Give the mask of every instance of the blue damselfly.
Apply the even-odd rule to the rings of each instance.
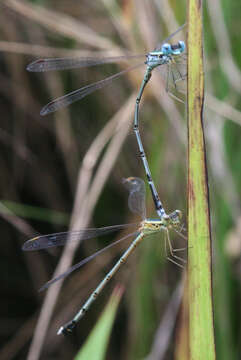
[[[161,202],[159,196],[152,178],[151,173],[142,142],[139,130],[139,106],[145,87],[151,78],[152,72],[155,68],[163,69],[162,73],[165,77],[166,87],[166,91],[178,100],[179,98],[173,94],[173,90],[182,91],[181,86],[186,77],[186,66],[185,41],[179,41],[175,44],[171,45],[169,42],[177,33],[183,29],[186,24],[184,24],[168,37],[152,51],[147,54],[104,58],[72,58],[40,59],[28,65],[27,70],[34,72],[43,72],[55,70],[61,70],[86,67],[118,62],[125,61],[133,62],[134,60],[143,58],[143,61],[107,78],[89,85],[80,88],[66,95],[60,97],[52,101],[42,108],[40,115],[46,115],[69,105],[81,99],[95,91],[102,88],[129,71],[137,68],[141,66],[146,65],[144,77],[136,100],[134,122],[134,129],[139,149],[140,157],[141,157],[154,202],[157,214],[161,218],[166,215],[165,211]]]

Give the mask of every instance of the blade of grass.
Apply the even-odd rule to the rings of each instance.
[[[68,225],[69,221],[69,215],[63,212],[62,212],[40,207],[27,205],[28,204],[23,204],[7,200],[1,200],[2,204],[17,216],[20,216],[25,218],[32,219],[40,221],[44,221],[61,225]],[[0,212],[4,212],[4,209],[0,209]]]
[[[207,175],[205,153],[205,146],[203,128],[203,106],[204,94],[203,61],[202,24],[202,0],[189,0],[188,5],[188,18],[189,22],[188,39],[188,226],[189,240],[188,263],[189,299],[189,359],[205,359],[211,360],[215,359],[215,349],[213,319],[211,261],[211,243]]]
[[[100,360],[105,359],[105,356],[110,335],[116,313],[117,309],[123,293],[123,287],[118,286],[115,289],[103,313],[83,346],[75,358],[75,360],[83,360],[87,359],[96,360]]]

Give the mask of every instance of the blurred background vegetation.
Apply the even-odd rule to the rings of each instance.
[[[123,55],[127,52],[138,54],[154,49],[158,43],[185,22],[186,2],[182,0],[95,1],[55,0],[0,0],[0,95],[1,117],[0,137],[1,155],[1,197],[0,201],[1,229],[1,326],[0,359],[69,359],[74,357],[96,322],[116,283],[120,283],[126,288],[111,335],[106,359],[179,359],[186,344],[181,332],[188,324],[180,309],[183,272],[165,260],[162,241],[157,237],[147,239],[111,282],[89,313],[80,323],[75,334],[69,340],[55,334],[58,327],[70,319],[127,245],[123,243],[96,259],[66,280],[63,285],[54,285],[46,295],[37,291],[52,276],[56,267],[60,270],[86,256],[113,240],[113,236],[86,242],[68,251],[57,249],[24,254],[20,249],[24,241],[38,233],[49,233],[89,226],[96,227],[138,221],[128,210],[126,192],[121,183],[122,177],[135,176],[144,177],[141,161],[137,156],[137,144],[131,129],[136,94],[145,68],[133,71],[104,89],[65,109],[43,118],[39,114],[41,107],[51,100],[81,86],[126,68],[128,64],[94,67],[89,69],[37,74],[26,72],[26,65],[37,58],[43,57]],[[239,359],[241,351],[241,301],[240,278],[241,272],[241,225],[240,200],[241,178],[241,112],[241,48],[240,29],[241,3],[224,0],[204,1],[205,78],[206,91],[204,115],[208,165],[213,245],[213,279],[217,359]],[[185,107],[166,96],[157,70],[147,88],[141,111],[141,129],[151,169],[162,200],[168,212],[177,209],[183,210],[185,223],[186,195],[186,132]],[[147,214],[152,217],[155,213],[150,195],[147,191]],[[173,238],[177,247],[179,239]]]

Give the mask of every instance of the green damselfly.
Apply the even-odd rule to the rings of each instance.
[[[128,228],[135,228],[135,231],[109,245],[103,249],[74,265],[64,273],[51,280],[44,285],[41,290],[45,289],[57,281],[64,278],[71,273],[107,249],[132,236],[135,237],[127,249],[113,267],[107,274],[90,296],[73,319],[58,330],[58,334],[67,334],[71,333],[80,319],[84,316],[86,312],[109,281],[129,256],[142,241],[147,236],[156,233],[164,232],[165,250],[167,255],[167,259],[180,267],[184,267],[180,262],[184,263],[185,260],[176,255],[176,251],[184,250],[186,248],[178,249],[174,249],[170,240],[169,230],[175,230],[182,238],[186,238],[182,233],[183,228],[181,224],[181,211],[176,210],[169,214],[162,217],[162,219],[146,219],[145,196],[145,185],[142,179],[134,177],[130,177],[122,181],[129,191],[128,205],[131,211],[141,216],[142,220],[139,224],[125,224],[99,228],[85,229],[73,232],[65,232],[39,236],[25,242],[22,250],[29,251],[44,249],[56,246],[65,245],[67,241],[75,241],[78,239],[84,240],[108,234],[120,230]]]

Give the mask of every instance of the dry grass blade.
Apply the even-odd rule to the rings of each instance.
[[[224,71],[229,81],[232,86],[237,92],[241,93],[241,73],[235,62],[233,58],[230,44],[231,44],[228,33],[226,27],[223,14],[221,7],[221,2],[218,0],[213,0],[211,1],[207,1],[207,6],[209,13],[210,18],[211,16],[211,24],[213,28],[213,32],[216,39],[216,45],[218,49],[220,60]]]
[[[23,0],[21,2],[17,0],[8,0],[3,2],[5,6],[9,7],[23,16],[28,18],[32,21],[39,24],[44,26],[50,30],[71,38],[83,44],[84,43],[88,45],[93,46],[100,49],[110,49],[117,48],[112,41],[103,37],[99,35],[87,26],[78,22],[71,17],[59,12],[43,8],[42,6],[32,5],[30,3]]]
[[[155,336],[150,353],[145,360],[163,360],[169,347],[172,334],[174,329],[177,316],[183,293],[183,279],[178,284],[173,293],[167,308],[162,319]]]
[[[2,346],[0,352],[0,356],[1,360],[8,360],[16,358],[18,356],[19,352],[21,352],[23,345],[27,344],[32,335],[37,318],[37,314],[35,314],[24,323],[22,325],[10,340]]]
[[[26,236],[32,236],[33,233],[36,233],[32,227],[24,220],[17,216],[10,210],[0,201],[0,216],[4,219],[10,223],[19,231]]]
[[[239,125],[241,125],[241,112],[227,103],[223,101],[222,101],[210,94],[207,94],[207,98],[206,100],[207,106],[208,108],[216,113],[223,118],[225,117],[226,118],[230,120]]]
[[[29,55],[32,57],[95,57],[99,58],[104,57],[110,57],[119,56],[123,55],[123,51],[118,53],[117,53],[115,49],[95,51],[90,50],[72,49],[58,48],[51,46],[47,46],[39,45],[24,43],[20,42],[0,41],[0,50],[3,52],[7,52],[11,53]]]
[[[154,1],[159,12],[161,17],[168,29],[170,34],[176,29],[180,26],[179,25],[175,17],[175,15],[172,8],[169,3],[168,0],[161,0],[163,1],[158,0],[154,0]]]

